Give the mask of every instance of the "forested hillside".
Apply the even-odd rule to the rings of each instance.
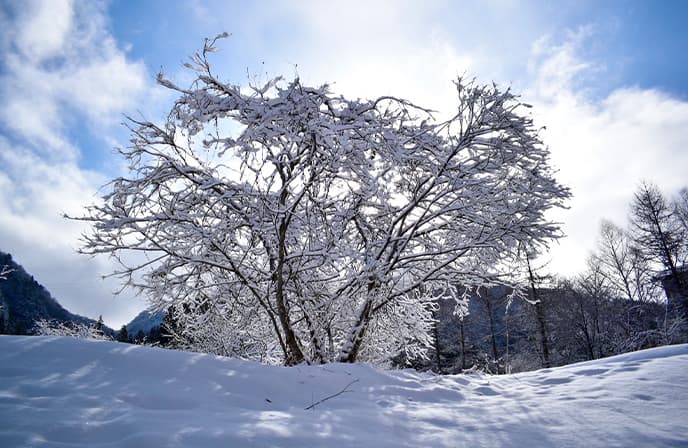
[[[40,320],[53,320],[63,322],[71,322],[88,325],[96,325],[96,320],[73,314],[61,306],[56,299],[52,297],[49,291],[43,286],[7,253],[0,252],[0,267],[5,269],[5,277],[0,283],[0,334],[32,334],[35,324]]]

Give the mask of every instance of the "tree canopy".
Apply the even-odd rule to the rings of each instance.
[[[93,231],[86,235],[82,251],[89,254],[111,253],[123,263],[119,274],[127,284],[143,289],[156,307],[171,309],[179,333],[188,343],[213,347],[210,351],[291,365],[303,362],[384,360],[403,350],[411,354],[430,344],[428,331],[433,321],[434,296],[442,293],[462,303],[454,284],[477,285],[505,281],[498,269],[523,246],[538,247],[561,235],[558,226],[545,217],[546,210],[562,206],[571,193],[556,181],[547,154],[524,104],[511,91],[462,79],[455,81],[457,107],[450,120],[436,121],[431,111],[400,98],[385,96],[370,100],[351,100],[331,93],[329,86],[309,87],[296,80],[273,79],[263,85],[243,87],[221,81],[213,72],[208,58],[216,41],[210,39],[186,66],[195,73],[195,81],[186,89],[159,75],[159,84],[180,94],[163,124],[130,118],[131,146],[118,150],[129,164],[129,174],[109,182],[101,203],[89,207],[82,219],[91,222]]]

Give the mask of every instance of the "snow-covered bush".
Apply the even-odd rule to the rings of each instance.
[[[54,320],[47,320],[43,319],[36,322],[32,332],[36,335],[43,336],[65,336],[83,339],[110,340],[111,338],[102,331],[94,326],[73,322],[65,322]]]

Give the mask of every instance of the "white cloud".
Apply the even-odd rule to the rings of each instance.
[[[62,219],[62,213],[82,215],[84,206],[96,200],[96,190],[107,180],[105,175],[80,167],[78,162],[83,155],[69,136],[97,130],[96,140],[109,147],[112,142],[113,124],[121,121],[121,113],[130,109],[144,96],[148,77],[143,63],[130,61],[109,33],[103,3],[48,0],[25,2],[7,5],[14,11],[0,10],[0,25],[4,28],[0,42],[3,70],[0,79],[0,93],[4,101],[0,114],[0,123],[9,133],[0,138],[0,250],[9,252],[70,311],[95,317],[102,314],[108,324],[117,326],[129,320],[142,306],[141,302],[122,298],[113,301],[112,292],[118,287],[114,281],[102,281],[100,276],[113,270],[113,264],[107,259],[91,259],[76,254],[80,235],[86,229],[82,223]]]
[[[289,18],[280,27],[273,30],[274,38],[288,40],[279,53],[266,62],[268,73],[290,75],[296,70],[303,81],[310,85],[331,83],[333,92],[350,97],[373,98],[385,95],[391,95],[404,98],[447,114],[453,111],[456,97],[452,81],[462,74],[475,74],[485,62],[477,52],[455,47],[451,33],[434,21],[443,2],[418,3],[409,1],[343,2],[304,1],[276,5],[270,14]],[[237,32],[237,39],[243,38]]]
[[[68,123],[66,117],[82,121],[87,125],[111,125],[119,120],[119,113],[133,105],[135,99],[141,95],[146,85],[146,69],[142,62],[130,62],[118,48],[112,36],[108,34],[102,4],[97,2],[45,1],[33,1],[15,5],[16,18],[11,21],[5,16],[0,22],[6,29],[1,50],[5,67],[0,89],[6,105],[0,112],[0,121],[18,136],[28,141],[51,157],[76,157],[78,152],[65,137],[66,128],[74,123]]]
[[[145,70],[141,64],[133,64],[127,60],[125,54],[117,53],[107,59],[81,67],[62,79],[63,90],[62,95],[65,102],[70,102],[88,115],[91,121],[102,124],[112,124],[109,120],[131,107],[133,98],[139,96],[146,84],[145,79]]]
[[[582,32],[574,33],[562,44],[543,47],[544,40],[539,42],[535,53],[547,55],[539,63],[533,64],[535,80],[524,96],[535,105],[536,124],[547,126],[542,136],[551,150],[553,163],[560,169],[559,179],[572,188],[574,197],[570,204],[570,210],[556,213],[556,217],[565,223],[564,229],[568,236],[553,250],[551,270],[555,272],[570,274],[582,271],[589,252],[594,249],[601,219],[609,219],[622,226],[626,226],[628,209],[633,193],[642,179],[654,181],[669,195],[687,184],[685,169],[688,165],[688,133],[688,103],[657,90],[628,87],[618,88],[602,98],[592,98],[585,89],[577,86],[577,77],[604,70],[580,59],[580,49],[595,37],[587,29]]]
[[[69,0],[58,0],[43,2],[32,0],[23,3],[20,13],[20,20],[24,24],[17,30],[16,43],[18,50],[32,62],[39,63],[47,59],[61,54],[73,24],[73,2]]]
[[[528,70],[534,79],[530,86],[530,94],[543,99],[553,100],[570,95],[575,88],[575,81],[587,72],[601,69],[582,59],[578,54],[581,49],[594,33],[593,26],[584,26],[573,32],[569,31],[565,32],[565,40],[561,43],[553,42],[552,36],[548,35],[543,36],[534,42],[531,48],[531,54],[528,64]]]

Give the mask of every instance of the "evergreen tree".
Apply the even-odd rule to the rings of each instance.
[[[161,343],[162,341],[162,336],[161,327],[159,325],[152,327],[148,334],[147,339],[149,343]]]
[[[94,325],[93,328],[95,333],[99,335],[104,335],[104,329],[103,331],[104,326],[104,322],[101,314],[99,317],[97,321]]]
[[[684,285],[679,274],[679,269],[686,258],[686,241],[688,237],[687,232],[682,226],[675,210],[666,200],[663,194],[656,185],[649,183],[642,183],[635,194],[631,207],[631,234],[640,250],[645,254],[647,258],[657,263],[675,278],[681,291],[685,291],[688,285]]]
[[[677,209],[670,204],[656,185],[644,182],[640,186],[633,199],[630,218],[631,234],[637,247],[646,258],[664,270],[659,274],[669,278],[668,283],[676,302],[669,305],[678,305],[678,309],[688,314],[688,282],[684,273],[684,264],[688,258],[688,230],[683,226]]]
[[[123,325],[118,334],[117,341],[122,342],[129,343],[130,341],[127,328],[126,325]]]

